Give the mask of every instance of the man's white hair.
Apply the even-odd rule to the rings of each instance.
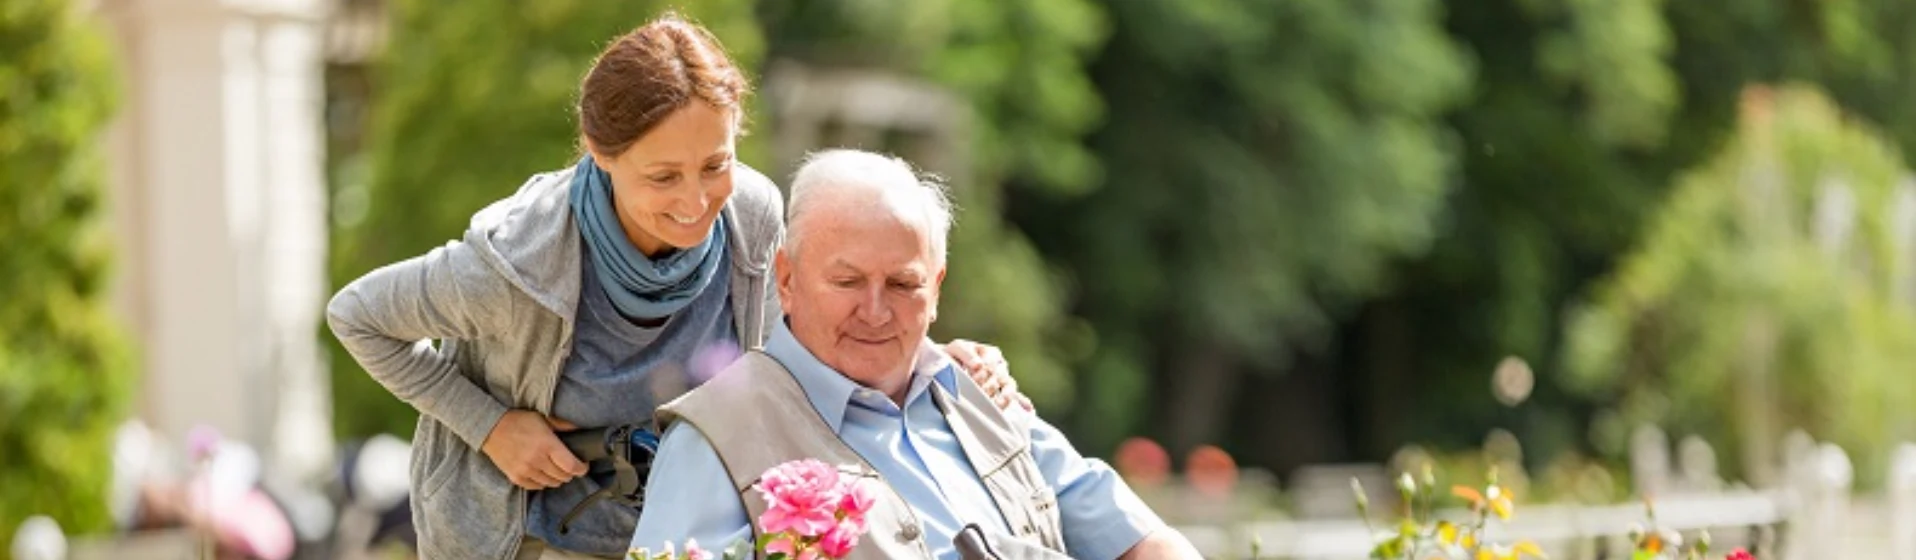
[[[805,222],[822,206],[857,205],[850,209],[861,212],[894,212],[898,217],[919,228],[929,239],[938,263],[945,263],[949,233],[953,223],[953,207],[946,187],[934,176],[917,172],[908,162],[892,156],[851,149],[832,149],[809,154],[791,181],[787,235],[783,247],[788,257],[796,257],[806,231]],[[848,196],[830,196],[835,193]]]

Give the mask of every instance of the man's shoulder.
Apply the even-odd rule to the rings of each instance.
[[[1031,431],[1037,424],[1036,413],[1018,407],[1008,410],[999,407],[989,395],[972,378],[953,367],[948,374],[956,390],[952,398],[967,412],[958,416],[994,431],[996,436],[1003,439],[1008,450],[1023,449],[1029,443]]]

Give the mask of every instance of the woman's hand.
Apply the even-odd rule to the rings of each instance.
[[[1017,390],[1017,382],[1011,375],[1008,364],[1002,353],[997,347],[963,339],[954,339],[945,345],[945,351],[994,401],[1002,409],[1011,410],[1015,404],[1029,411],[1035,410],[1031,401]]]
[[[569,431],[577,427],[561,419],[551,418],[532,410],[514,409],[507,412],[493,428],[482,445],[482,450],[507,476],[512,483],[527,490],[539,490],[556,487],[587,472],[587,465],[572,454],[557,437],[555,431]]]

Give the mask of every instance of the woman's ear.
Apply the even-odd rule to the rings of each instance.
[[[604,171],[610,171],[607,168],[610,158],[604,155],[590,139],[582,134],[579,138],[578,143],[581,151],[586,155],[590,155],[597,167]]]

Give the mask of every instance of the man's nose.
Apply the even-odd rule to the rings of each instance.
[[[883,296],[884,288],[881,281],[878,286],[865,290],[857,310],[857,316],[863,322],[869,325],[877,326],[886,324],[892,319],[892,313]]]

